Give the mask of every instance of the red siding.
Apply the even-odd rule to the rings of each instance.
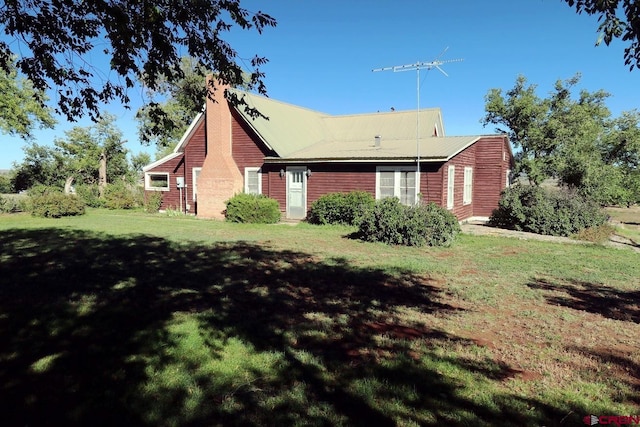
[[[465,205],[463,204],[464,182],[464,171],[465,167],[473,167],[473,180],[475,185],[476,181],[476,145],[474,144],[463,151],[444,164],[443,175],[444,175],[443,186],[444,197],[443,204],[446,208],[447,202],[446,198],[448,185],[448,170],[449,166],[455,166],[454,185],[454,205],[452,211],[456,217],[460,220],[474,216],[474,205],[475,201],[472,194],[472,203]]]
[[[181,209],[186,210],[190,213],[197,213],[197,207],[193,195],[193,168],[201,167],[204,161],[206,150],[206,137],[204,120],[195,130],[190,140],[186,143],[182,155],[168,161],[146,172],[169,172],[169,180],[170,190],[162,192],[163,198],[160,210],[173,209]],[[176,177],[184,177],[186,186],[182,194],[182,202],[180,199],[180,191],[176,186]],[[147,195],[152,192],[147,191]]]
[[[262,193],[268,195],[269,179],[268,174],[264,168],[264,157],[274,154],[264,145],[250,128],[245,123],[233,109],[232,114],[233,118],[232,127],[232,156],[241,174],[244,176],[244,169],[247,167],[258,167],[262,168]]]
[[[435,164],[431,163],[421,164],[420,190],[423,202],[433,202],[441,206],[443,202],[443,189],[442,185],[443,181],[442,168],[442,163]]]
[[[311,164],[306,166],[311,170],[312,174],[307,181],[307,205],[309,208],[311,204],[324,194],[338,192],[346,192],[359,190],[368,192],[375,196],[375,165],[371,164],[362,165],[345,163],[324,163],[322,164]]]
[[[280,172],[281,167],[278,165],[264,165],[262,169],[263,185],[262,189],[263,194],[278,201],[281,212],[286,212],[286,181],[284,177],[280,177]]]
[[[185,160],[185,180],[187,187],[185,196],[186,202],[189,207],[189,213],[193,213],[197,214],[197,202],[194,196],[193,173],[193,168],[202,168],[206,154],[206,134],[204,122],[197,128],[192,137],[187,143],[184,150]]]
[[[440,205],[446,208],[447,202],[448,172],[448,166],[455,165],[454,204],[452,211],[460,221],[470,217],[488,217],[497,206],[501,191],[506,187],[506,172],[511,168],[512,160],[511,153],[506,138],[499,136],[482,137],[474,144],[461,152],[440,167],[441,192],[440,197]],[[467,205],[463,205],[464,181],[464,167],[473,167],[472,188],[472,202]],[[429,200],[436,201],[438,194],[432,194],[433,189],[425,193],[424,185],[420,185],[424,195],[429,194]]]
[[[511,156],[505,141],[507,139],[496,135],[495,137],[484,137],[476,143],[476,168],[474,172],[474,185],[473,189],[474,209],[474,216],[488,217],[498,205],[501,191],[506,187],[506,174],[508,169],[510,169]]]

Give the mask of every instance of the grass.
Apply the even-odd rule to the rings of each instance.
[[[640,289],[637,253],[624,249],[463,235],[451,248],[404,248],[347,239],[352,230],[346,227],[298,225],[249,225],[116,211],[90,210],[86,216],[53,220],[37,219],[24,214],[0,215],[0,407],[3,425],[109,425],[172,426],[223,425],[433,425],[581,425],[583,416],[640,414]]]
[[[616,225],[614,234],[626,240],[626,244],[636,247],[640,247],[640,206],[635,206],[630,208],[619,208],[615,207],[607,208],[607,211]]]

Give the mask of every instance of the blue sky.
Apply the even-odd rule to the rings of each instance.
[[[615,117],[623,111],[640,108],[640,70],[629,71],[623,61],[624,46],[621,42],[595,47],[597,23],[595,18],[577,14],[561,0],[439,0],[306,0],[242,0],[243,6],[252,11],[261,10],[275,17],[279,24],[259,35],[255,32],[233,31],[227,38],[240,56],[247,59],[256,54],[268,57],[269,63],[263,67],[268,93],[271,98],[331,114],[348,114],[395,110],[413,110],[417,107],[416,72],[371,72],[374,68],[430,61],[448,47],[441,60],[465,59],[442,66],[449,78],[434,70],[421,72],[420,108],[438,107],[442,109],[447,135],[494,133],[492,127],[483,128],[480,121],[484,113],[484,97],[491,88],[510,89],[519,73],[526,76],[529,82],[537,84],[541,97],[550,92],[556,80],[569,78],[579,72],[582,76],[579,88],[591,91],[603,89],[612,94],[607,103]],[[115,114],[128,142],[126,147],[133,152],[146,151],[153,153],[155,149],[141,146],[137,139],[134,115],[140,101],[132,91],[133,104],[130,112],[118,105],[105,105],[105,110]],[[2,135],[0,149],[0,169],[6,169],[23,158],[23,140]],[[74,125],[89,125],[88,119],[71,124],[61,121],[56,129],[36,133],[37,143],[50,143]]]

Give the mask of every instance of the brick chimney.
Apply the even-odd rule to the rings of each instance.
[[[213,218],[224,219],[225,202],[234,195],[243,191],[243,177],[232,156],[232,117],[230,107],[224,96],[224,91],[230,87],[215,82],[214,100],[207,98],[205,119],[207,154],[198,179],[198,216],[206,218]]]

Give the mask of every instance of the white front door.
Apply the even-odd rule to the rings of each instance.
[[[296,167],[288,167],[286,172],[287,176],[287,218],[294,219],[303,219],[306,215],[306,168]]]

